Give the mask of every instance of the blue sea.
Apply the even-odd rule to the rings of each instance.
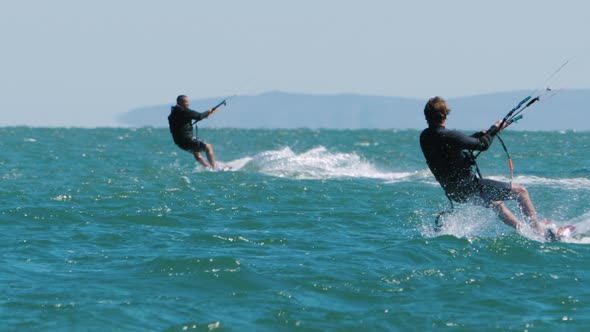
[[[564,242],[546,242],[525,228],[519,232],[503,224],[490,209],[466,205],[457,207],[440,232],[433,231],[434,216],[450,205],[428,169],[418,144],[419,130],[259,130],[202,128],[199,135],[214,146],[216,158],[233,169],[217,172],[204,170],[191,155],[174,146],[167,128],[41,128],[15,127],[0,129],[0,331],[520,331],[588,331],[590,323],[590,213],[590,132],[532,132],[508,131],[502,135],[515,163],[514,181],[527,187],[540,216],[561,225],[574,224],[578,231]],[[509,172],[505,154],[497,142],[478,159],[483,176],[508,181]],[[513,202],[507,204],[520,217]]]

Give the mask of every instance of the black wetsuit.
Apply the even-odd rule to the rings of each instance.
[[[511,185],[507,183],[486,179],[479,179],[473,169],[474,162],[471,157],[465,150],[486,151],[492,143],[494,136],[489,133],[494,132],[498,129],[493,125],[487,133],[479,132],[469,136],[455,130],[450,130],[442,126],[425,128],[420,137],[420,144],[427,163],[431,171],[450,199],[457,202],[463,202],[475,197],[481,198],[486,205],[492,201],[510,199]]]
[[[178,105],[172,107],[170,115],[168,116],[169,128],[175,143],[182,149],[193,152],[196,151],[203,151],[205,148],[205,142],[193,136],[193,120],[199,121],[204,119],[209,115],[208,112],[197,112],[187,108]]]

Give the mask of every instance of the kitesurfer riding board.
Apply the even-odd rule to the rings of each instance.
[[[197,122],[207,118],[214,113],[223,105],[225,105],[225,100],[213,108],[205,112],[197,112],[189,108],[190,102],[188,97],[184,95],[177,96],[177,104],[171,108],[171,112],[168,118],[170,131],[174,141],[177,146],[186,151],[191,152],[196,160],[204,167],[213,170],[217,170],[217,167],[212,145],[199,138],[193,136],[193,120],[195,125]],[[204,151],[206,154],[208,163],[200,153]]]
[[[536,211],[526,188],[521,185],[482,178],[480,173],[474,171],[475,161],[472,151],[484,151],[488,149],[497,133],[508,126],[507,121],[499,120],[486,131],[478,132],[470,136],[455,130],[446,129],[446,120],[451,110],[444,99],[440,97],[433,97],[425,104],[424,113],[428,126],[420,135],[420,145],[428,166],[436,179],[440,184],[451,203],[456,202],[460,203],[469,202],[494,209],[504,223],[519,230],[526,225],[516,217],[505,205],[502,201],[515,199],[526,220],[537,234],[545,236],[545,228],[539,223]]]

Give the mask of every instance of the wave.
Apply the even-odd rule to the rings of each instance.
[[[299,179],[329,179],[356,178],[379,179],[389,183],[394,183],[408,181],[416,181],[430,185],[438,185],[428,168],[414,171],[396,172],[380,168],[355,153],[332,152],[323,146],[319,146],[298,154],[287,147],[277,150],[262,151],[253,156],[249,156],[224,163],[220,163],[231,167],[231,171],[242,171],[257,172],[276,177]],[[568,178],[550,178],[528,175],[521,175],[514,178],[512,182],[524,185],[532,185],[558,188],[568,190],[584,190],[590,187],[590,179],[582,177]],[[503,181],[510,181],[506,176],[488,176],[487,178]]]
[[[581,177],[571,178],[549,178],[534,176],[522,175],[524,176],[516,176],[512,182],[517,183],[523,185],[533,185],[553,187],[562,189],[573,190],[586,189],[590,187],[590,179]],[[508,181],[509,179],[505,177],[491,176],[487,178],[503,181]]]
[[[242,158],[226,163],[234,170],[253,171],[277,177],[299,179],[325,179],[358,178],[379,179],[391,182],[405,181],[414,176],[417,172],[393,172],[382,170],[354,153],[329,152],[323,145],[298,154],[287,147],[277,150],[263,151],[251,157]]]

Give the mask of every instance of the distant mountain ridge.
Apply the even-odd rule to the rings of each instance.
[[[420,129],[426,126],[423,114],[423,108],[427,99],[346,94],[334,95],[314,95],[279,92],[269,92],[252,96],[237,96],[229,101],[227,106],[210,118],[199,123],[199,126],[233,128],[277,128],[292,129],[299,128],[322,129]],[[587,110],[586,102],[590,97],[590,89],[563,91],[551,98],[543,99],[523,113],[525,118],[512,127],[516,130],[590,130],[590,123],[584,118]],[[452,111],[448,124],[450,128],[479,130],[487,127],[502,117],[531,91],[514,91],[447,99]],[[167,127],[167,119],[171,104],[136,108],[118,117],[122,124],[134,127],[150,126],[155,127]],[[191,100],[191,110],[204,111],[218,103],[222,98],[208,98],[206,99]]]

